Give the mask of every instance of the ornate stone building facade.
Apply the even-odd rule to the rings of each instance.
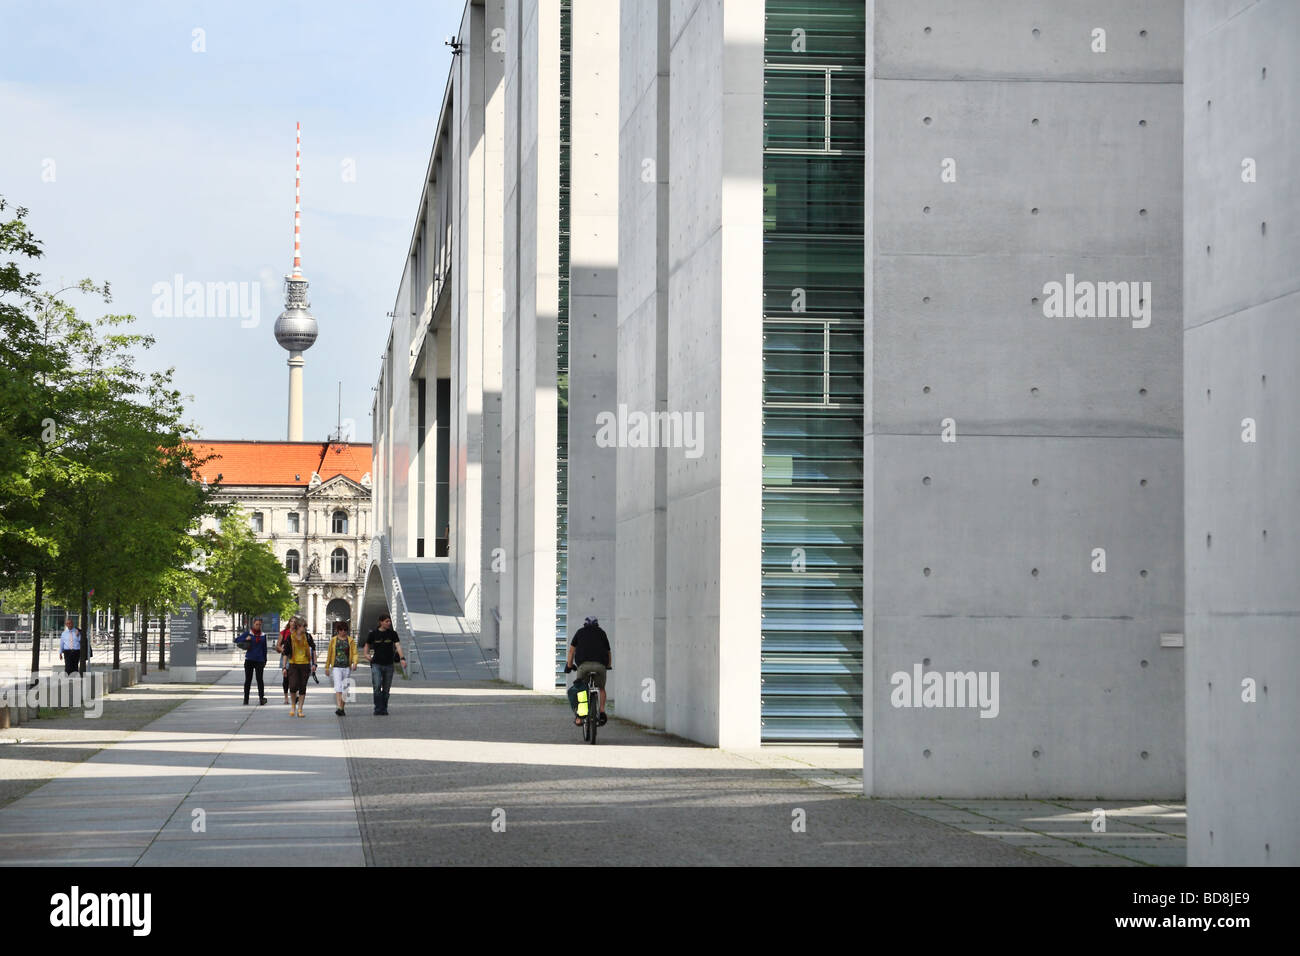
[[[299,609],[313,634],[327,634],[333,620],[356,620],[372,536],[371,445],[334,442],[202,441],[193,443],[199,457],[216,456],[198,470],[202,481],[221,484],[220,500],[240,506],[258,538],[269,542],[298,592]],[[231,615],[218,610],[206,616],[205,625],[212,636],[231,633]],[[204,529],[216,526],[212,519],[206,519]]]

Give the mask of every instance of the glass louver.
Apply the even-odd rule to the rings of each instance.
[[[763,422],[761,740],[856,743],[862,740],[863,568],[863,299],[865,10],[861,0],[767,0],[766,9],[764,85]]]
[[[568,526],[568,432],[569,428],[568,387],[569,382],[570,214],[571,42],[571,0],[560,0],[559,226],[557,338],[557,436],[556,459],[557,514],[556,537],[556,687],[565,686],[564,664],[567,656],[568,632],[567,600]]]

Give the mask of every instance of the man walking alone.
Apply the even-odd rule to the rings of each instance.
[[[60,640],[60,658],[64,659],[65,674],[70,675],[77,671],[81,652],[81,634],[80,629],[76,628],[73,620],[69,617],[65,622],[65,629],[62,633]]]
[[[399,660],[404,667],[406,662],[398,637],[393,629],[390,615],[384,614],[379,619],[378,626],[367,635],[364,642],[367,659],[370,663],[373,695],[374,715],[388,716],[388,702],[391,689],[395,662]]]

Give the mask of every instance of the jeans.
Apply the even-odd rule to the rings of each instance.
[[[371,678],[373,694],[374,714],[386,714],[392,685],[394,670],[394,665],[381,665],[371,662]]]
[[[253,676],[256,675],[259,699],[265,699],[264,678],[263,672],[265,665],[265,661],[246,661],[244,665],[245,670],[244,693],[244,703],[248,703]]]

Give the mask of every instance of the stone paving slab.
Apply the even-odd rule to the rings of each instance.
[[[219,681],[179,707],[0,810],[0,865],[34,865],[42,862],[105,865],[359,865],[362,861],[360,834],[339,724],[331,694],[309,691],[305,719],[291,718],[285,705],[242,705],[242,669],[228,671]]]
[[[887,802],[911,813],[993,839],[1021,847],[1069,865],[1099,866],[1186,865],[1185,809],[1182,805],[1116,801],[992,800],[955,799],[947,800],[900,799]],[[1095,808],[1106,810],[1106,832],[1092,831]]]

